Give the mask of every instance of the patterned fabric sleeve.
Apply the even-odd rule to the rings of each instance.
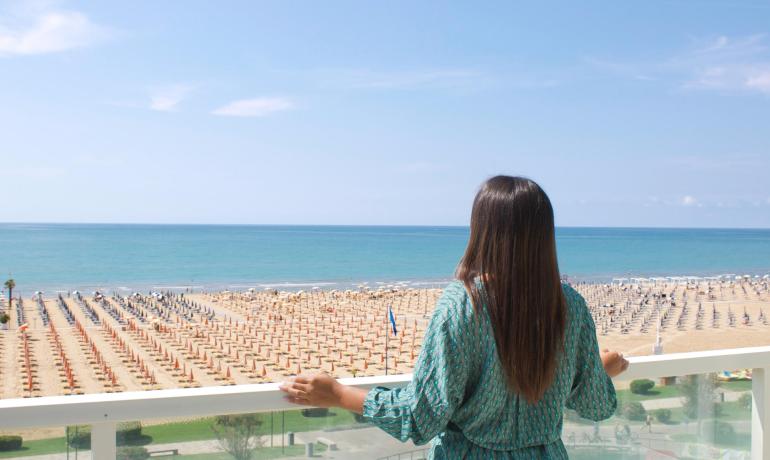
[[[417,445],[425,444],[445,429],[455,410],[463,401],[467,377],[467,365],[462,346],[457,340],[461,326],[461,319],[456,307],[458,302],[458,286],[451,286],[446,289],[438,303],[425,334],[421,352],[415,365],[412,381],[403,389],[374,388],[368,394],[364,403],[364,415],[367,420],[403,442],[410,439]]]
[[[571,391],[566,404],[567,408],[575,410],[582,417],[594,421],[604,420],[612,416],[616,409],[617,403],[615,389],[611,379],[604,370],[600,357],[594,322],[583,297],[570,287],[567,291],[568,302],[576,302],[572,307],[576,312],[575,316],[580,323],[580,334],[577,345],[576,373]]]

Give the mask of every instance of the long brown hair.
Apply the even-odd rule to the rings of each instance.
[[[476,314],[482,313],[485,305],[491,321],[499,357],[510,389],[532,403],[539,401],[554,379],[559,355],[562,350],[566,323],[566,304],[561,288],[556,249],[553,210],[549,199],[539,185],[524,177],[496,176],[484,182],[475,198],[472,211],[469,243],[456,271],[456,277],[464,283],[470,294]]]

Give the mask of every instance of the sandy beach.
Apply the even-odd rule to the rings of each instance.
[[[373,290],[365,287],[343,291],[316,289],[293,292],[271,289],[238,291],[135,294],[128,296],[82,294],[75,291],[58,295],[42,294],[13,301],[9,330],[0,332],[0,350],[6,358],[0,366],[0,397],[7,398],[237,384],[279,381],[287,375],[323,370],[337,377],[375,375],[389,373],[409,373],[420,350],[423,333],[441,290],[390,286]],[[600,345],[632,355],[652,354],[658,335],[664,353],[764,345],[770,344],[770,291],[768,279],[655,280],[574,284],[586,299],[595,321]],[[398,333],[394,335],[386,314],[391,305]]]
[[[586,299],[595,322],[600,347],[618,350],[630,356],[648,355],[653,353],[653,347],[659,333],[663,353],[670,353],[770,345],[770,284],[767,278],[737,280],[705,280],[693,282],[672,282],[658,281],[641,283],[579,284],[574,286]]]

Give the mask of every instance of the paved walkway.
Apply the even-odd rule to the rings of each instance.
[[[316,456],[320,458],[331,458],[343,460],[358,460],[362,458],[377,458],[420,449],[411,442],[402,443],[376,427],[367,427],[347,430],[333,431],[316,431],[297,433],[296,438],[298,442],[303,444],[316,442],[319,437],[324,438],[336,443],[338,450],[328,450]],[[307,458],[303,456],[294,458]]]

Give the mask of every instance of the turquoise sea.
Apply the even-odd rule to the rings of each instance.
[[[9,224],[0,224],[0,279],[11,273],[21,291],[97,288],[132,290],[191,285],[206,288],[241,288],[274,285],[299,288],[316,285],[329,287],[381,282],[410,281],[416,283],[436,283],[450,279],[467,241],[468,229],[464,227],[300,226],[10,224]],[[559,228],[557,232],[561,272],[579,279],[606,280],[616,276],[713,275],[727,273],[760,275],[770,273],[770,230],[709,229]]]

